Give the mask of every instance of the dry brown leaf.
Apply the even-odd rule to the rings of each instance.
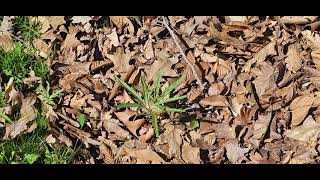
[[[137,114],[136,113],[135,111],[126,110],[126,111],[119,112],[115,112],[115,114],[119,119],[130,131],[133,134],[138,138],[137,131],[145,122],[145,120],[143,119],[138,119],[133,121],[129,121],[129,118]]]
[[[202,93],[201,89],[199,87],[197,88],[192,88],[187,94],[187,99],[188,99],[187,103],[190,103],[199,97]]]
[[[187,144],[183,144],[181,150],[181,156],[184,161],[189,164],[200,164],[201,161],[200,156],[200,149],[195,147],[190,146],[192,145]]]
[[[5,134],[3,139],[13,139],[19,135],[20,134],[29,129],[30,128],[26,125],[37,117],[37,113],[33,105],[35,103],[36,99],[35,95],[30,97],[26,97],[28,98],[22,100],[22,104],[20,112],[21,114],[21,118],[9,125],[6,128]],[[34,126],[33,127],[29,127],[32,128],[28,131],[31,131]]]
[[[37,21],[41,23],[41,28],[40,33],[44,33],[48,31],[50,28],[50,24],[47,18],[48,17],[42,16],[38,16],[36,17],[32,20]]]
[[[122,29],[126,24],[128,27],[129,34],[130,33],[134,33],[134,27],[131,21],[125,16],[110,16],[111,21],[117,26],[115,27]]]
[[[62,142],[68,147],[72,147],[73,145],[71,140],[69,140],[71,139],[66,136],[62,134],[60,134],[58,138],[61,142]]]
[[[116,47],[120,45],[120,44],[116,30],[116,28],[114,28],[110,34],[106,35],[110,40],[112,45],[114,45]]]
[[[62,88],[68,92],[69,91],[71,91],[74,85],[74,81],[75,81],[83,75],[80,73],[70,73],[72,74],[68,74],[61,79],[59,80],[59,84]]]
[[[292,110],[292,119],[291,124],[292,126],[296,126],[302,123],[308,113],[309,110],[313,103],[314,99],[314,97],[310,95],[304,95],[296,98],[292,101],[290,105],[290,109]]]
[[[247,160],[247,158],[245,156],[246,152],[247,154],[250,148],[241,148],[238,143],[237,141],[233,140],[234,141],[229,141],[226,145],[225,143],[226,153],[227,157],[231,163],[241,163],[242,160]]]
[[[115,133],[116,135],[117,136],[122,139],[131,139],[131,135],[129,133],[119,126],[119,121],[115,119],[111,118],[108,112],[104,112],[103,117],[103,127],[110,133]]]
[[[275,49],[275,47],[276,43],[274,41],[270,41],[269,44],[268,44],[257,53],[255,54],[253,58],[246,62],[246,64],[244,66],[244,72],[249,72],[251,68],[252,64],[256,63],[260,63],[264,61],[265,61],[266,57],[269,56],[276,55],[277,53]]]
[[[86,106],[86,101],[89,100],[93,100],[94,98],[94,96],[92,94],[86,95],[83,97],[79,99],[78,98],[78,94],[77,94],[71,99],[70,103],[70,107],[73,108],[81,110],[82,107],[85,106]]]
[[[149,149],[133,149],[125,148],[125,150],[129,156],[141,159],[145,161],[151,161],[153,163],[165,163],[165,161],[155,152]]]
[[[144,54],[146,59],[148,60],[154,57],[154,53],[152,43],[153,39],[152,41],[152,35],[149,35],[149,38],[146,42],[144,46]]]
[[[173,64],[178,63],[175,61],[170,60],[172,59],[167,58],[157,57],[157,58],[153,63],[150,68],[151,69],[145,69],[146,74],[147,76],[146,81],[149,82],[151,81],[160,70],[163,71],[163,76],[176,77],[178,76],[177,72],[171,68]]]
[[[233,21],[246,22],[247,20],[247,16],[226,16],[225,18],[229,20],[229,21]]]
[[[65,23],[64,16],[51,16],[47,17],[48,20],[50,25],[51,25],[54,30],[58,28],[58,26],[59,26]]]
[[[311,115],[309,115],[303,123],[302,125],[286,131],[285,133],[286,137],[312,144],[313,142],[313,144],[317,142],[317,138],[319,137],[320,129],[320,124],[315,121]]]
[[[221,82],[216,83],[212,83],[209,88],[208,93],[209,96],[216,95],[220,95],[220,93],[224,90],[225,86],[224,86],[223,82],[219,81]]]
[[[271,112],[267,112],[267,114],[260,114],[255,122],[254,126],[253,127],[253,135],[250,139],[250,140],[253,144],[255,147],[259,147],[259,146],[265,135],[268,129],[272,118],[272,114]]]
[[[211,106],[228,107],[229,105],[229,104],[227,100],[224,96],[220,95],[211,95],[213,96],[209,96],[201,100],[199,103],[204,106]]]
[[[165,132],[162,134],[161,134],[156,143],[156,145],[167,144],[169,145],[169,158],[171,158],[174,154],[176,157],[180,157],[180,147],[182,143],[182,137],[181,137],[184,132],[180,129],[174,126],[175,125],[167,124],[169,125],[165,126],[166,128]]]
[[[315,157],[318,156],[318,153],[315,147],[313,147],[308,150],[302,153],[300,153],[296,155],[293,156],[291,160],[290,158],[289,164],[314,164],[315,162]]]
[[[255,86],[256,92],[258,96],[259,97],[260,97],[266,92],[271,89],[275,87],[275,81],[273,76],[275,71],[273,66],[265,62],[261,62],[257,68],[252,69],[252,72],[257,76],[253,83]]]
[[[317,16],[284,16],[280,18],[281,22],[285,24],[305,24],[313,22],[319,17]]]
[[[114,54],[110,54],[106,53],[104,55],[112,61],[114,65],[114,69],[120,74],[125,74],[128,72],[132,65],[129,64],[129,62],[132,57],[136,52],[134,51],[128,52],[124,52],[124,49],[121,47],[117,47],[116,51]]]
[[[46,139],[45,139],[48,144],[54,144],[56,142],[56,138],[53,137],[51,133],[50,135],[48,135]]]
[[[74,22],[75,24],[78,23],[82,23],[83,25],[89,22],[92,18],[89,16],[73,16],[71,19],[73,24]]]
[[[8,51],[14,49],[15,45],[13,40],[12,39],[9,33],[7,32],[0,32],[0,48],[4,50],[4,51]]]
[[[115,163],[113,154],[110,148],[103,144],[102,143],[99,147],[100,152],[102,157],[103,157],[103,160],[105,164],[113,164]]]
[[[288,47],[287,58],[286,57],[285,61],[288,67],[288,69],[294,73],[295,73],[300,69],[302,65],[300,53],[297,44],[293,44]]]

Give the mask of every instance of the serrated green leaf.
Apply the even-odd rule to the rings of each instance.
[[[170,95],[171,92],[175,89],[182,83],[186,76],[184,75],[181,76],[181,77],[177,79],[168,86],[164,91],[161,96],[162,99],[169,95]]]
[[[133,107],[142,108],[142,106],[140,104],[136,103],[122,103],[114,107],[117,109],[120,109]]]
[[[184,95],[182,96],[178,96],[166,99],[162,100],[161,100],[158,102],[156,102],[157,105],[162,104],[169,103],[170,102],[177,101],[183,99],[187,97],[188,96]]]
[[[54,91],[50,97],[53,99],[54,98],[58,97],[60,94],[61,93],[65,90],[64,89],[61,89]]]
[[[139,103],[144,104],[144,103],[141,96],[132,88],[125,82],[116,76],[115,77],[116,81],[117,81],[123,86],[125,90],[135,97]]]
[[[79,122],[81,130],[82,129],[85,123],[86,119],[84,114],[81,114],[79,117]]]
[[[192,120],[190,125],[191,129],[195,129],[199,127],[200,126],[198,121],[195,119]]]

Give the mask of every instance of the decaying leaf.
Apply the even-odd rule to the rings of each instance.
[[[303,122],[303,121],[307,114],[310,108],[313,103],[314,99],[315,98],[309,95],[304,95],[296,98],[292,101],[290,105],[290,109],[292,110],[292,120],[291,122],[292,126],[296,126]]]
[[[190,164],[190,163],[193,164],[200,164],[201,160],[200,159],[200,149],[195,147],[190,146],[192,145],[187,144],[183,144],[181,149],[182,153],[181,155],[183,160],[187,163]]]
[[[263,115],[259,115],[258,118],[255,123],[253,128],[253,135],[250,139],[256,148],[257,147],[258,147],[263,139],[269,127],[271,121],[272,115],[272,113],[271,112],[267,112],[269,113]]]
[[[247,154],[249,150],[249,148],[241,148],[238,143],[237,141],[229,141],[226,145],[225,143],[226,153],[226,154],[231,163],[241,163],[242,160],[247,160],[247,158],[245,156],[246,152]]]
[[[213,96],[209,96],[205,98],[200,101],[200,104],[204,106],[211,106],[228,107],[229,105],[229,104],[227,100],[224,96],[220,95],[211,95]]]
[[[285,135],[290,138],[305,142],[311,143],[315,143],[316,142],[320,132],[320,124],[315,121],[311,115],[309,115],[303,123],[302,125],[294,128],[285,132]]]

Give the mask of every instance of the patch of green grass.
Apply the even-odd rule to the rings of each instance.
[[[38,21],[34,21],[31,16],[17,16],[15,19],[15,25],[16,29],[20,32],[20,35],[21,39],[27,42],[32,43],[35,39],[39,38],[41,34],[40,31],[42,27],[42,24]]]
[[[44,80],[46,80],[48,75],[48,70],[47,65],[45,62],[45,60],[39,57],[33,56],[27,53],[26,52],[22,43],[18,42],[17,42],[15,47],[14,49],[7,52],[3,51],[5,50],[0,49],[0,69],[3,74],[9,78],[13,77],[15,85],[19,88],[21,87],[24,79],[27,78],[29,71],[30,73],[30,68],[35,71],[36,76],[40,77]]]
[[[5,98],[4,94],[2,90],[2,88],[0,88],[0,107],[4,105],[5,102]]]
[[[28,160],[27,156],[38,155],[45,151],[44,146],[44,144],[42,138],[42,133],[44,132],[38,131],[33,132],[35,133],[30,134],[22,135],[13,140],[4,140],[0,142],[0,163],[17,164],[17,163],[22,164],[26,164]]]
[[[61,89],[54,91],[51,95],[50,92],[50,85],[47,81],[46,83],[46,88],[42,87],[44,86],[40,86],[36,89],[36,93],[39,95],[39,99],[40,98],[42,103],[45,105],[55,105],[54,100],[57,97],[65,90]]]
[[[143,77],[141,79],[141,88],[140,90],[141,96],[134,88],[130,87],[127,83],[120,79],[121,78],[116,77],[116,80],[123,86],[126,91],[134,97],[135,103],[123,103],[114,107],[117,109],[135,107],[142,110],[151,120],[156,137],[159,137],[160,129],[158,123],[158,119],[161,113],[178,112],[184,112],[184,110],[182,109],[171,108],[165,105],[168,103],[184,99],[187,96],[180,96],[170,97],[171,92],[175,89],[182,83],[186,76],[184,75],[174,81],[162,92],[161,91],[160,83],[162,75],[159,73],[157,77],[152,86],[149,86],[145,81]]]
[[[43,138],[48,132],[40,129],[30,134],[21,135],[15,139],[11,140],[4,140],[0,141],[0,164],[67,164],[71,163],[75,156],[76,151],[72,149],[65,146],[56,144],[53,148],[49,148],[47,144],[44,142]]]
[[[71,163],[75,156],[75,151],[72,149],[65,146],[60,145],[56,145],[51,152],[48,147],[45,152],[45,156],[44,163],[47,164],[67,164]]]

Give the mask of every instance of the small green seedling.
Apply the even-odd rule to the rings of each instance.
[[[194,118],[191,122],[190,126],[192,130],[193,130],[199,127],[200,126],[198,121],[195,119]]]
[[[24,159],[28,164],[32,164],[38,160],[39,156],[40,155],[34,154],[26,154],[24,158]]]
[[[81,130],[82,129],[85,123],[86,119],[84,114],[81,114],[79,117],[79,122]]]
[[[130,86],[125,82],[116,76],[116,80],[123,86],[126,91],[134,97],[135,103],[124,103],[120,104],[115,107],[117,109],[135,107],[142,110],[151,120],[156,137],[160,137],[159,136],[160,131],[158,123],[158,119],[161,113],[178,112],[185,112],[185,109],[179,109],[167,107],[165,104],[171,102],[177,101],[186,98],[186,96],[180,96],[170,97],[171,92],[175,89],[182,83],[186,76],[184,75],[174,81],[161,93],[160,83],[162,75],[159,73],[154,82],[152,86],[149,86],[145,81],[143,77],[141,79],[141,86],[140,93]]]
[[[15,24],[14,24],[18,31],[22,32],[21,33],[20,35],[23,40],[29,42],[27,43],[32,43],[34,39],[35,39],[39,38],[41,34],[40,31],[42,27],[42,25],[40,21],[34,20],[29,16],[17,16],[15,19]]]
[[[51,95],[50,92],[50,84],[47,82],[46,81],[47,87],[46,85],[46,90],[43,86],[39,86],[36,90],[37,95],[38,94],[40,99],[44,105],[51,105],[49,106],[55,105],[54,100],[57,97],[65,90],[61,89],[54,91]]]

